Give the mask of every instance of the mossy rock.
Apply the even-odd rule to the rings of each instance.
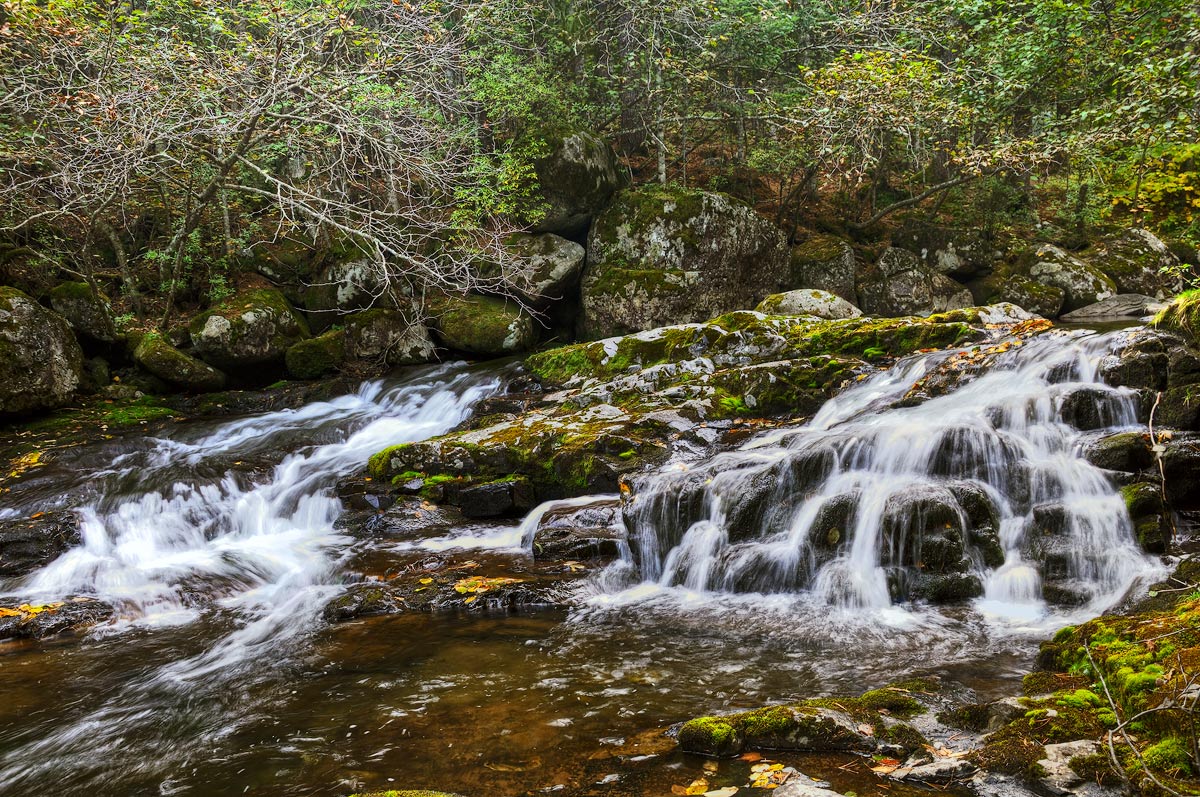
[[[1145,229],[1130,228],[1105,239],[1086,255],[1087,261],[1094,267],[1113,280],[1120,294],[1140,294],[1161,299],[1169,297],[1181,288],[1180,261],[1164,242]]]
[[[435,348],[427,328],[414,320],[415,311],[406,312],[392,309],[374,308],[355,313],[345,318],[344,353],[348,359],[370,362],[388,366],[410,365],[431,362],[435,357]]]
[[[970,292],[966,287],[954,281],[925,264],[913,252],[890,246],[873,266],[860,272],[856,279],[859,307],[869,315],[890,317],[944,312],[973,306],[974,301]]]
[[[308,324],[277,289],[261,288],[241,292],[194,318],[188,325],[193,345],[201,359],[221,369],[242,369],[282,361],[288,348],[309,336]]]
[[[832,235],[816,234],[791,249],[789,261],[789,287],[815,289],[829,292],[852,304],[858,301],[855,284],[857,263],[854,251],[848,242]]]
[[[1039,283],[1060,288],[1064,293],[1063,310],[1072,311],[1099,302],[1119,292],[1115,282],[1098,269],[1058,247],[1047,244],[1031,250],[1017,257],[1016,272]]]
[[[851,303],[830,292],[813,289],[799,289],[768,296],[755,309],[759,312],[772,315],[800,315],[833,320],[860,317],[863,313]]]
[[[1006,270],[991,275],[969,285],[975,300],[983,305],[998,302],[1009,302],[1028,311],[1049,319],[1057,318],[1063,308],[1066,292],[1060,287],[1044,284],[1022,274],[1015,274]]]
[[[148,372],[184,390],[195,392],[211,392],[223,389],[226,379],[222,372],[203,362],[173,347],[160,335],[156,333],[142,335],[133,353],[133,359]]]
[[[585,130],[563,134],[549,133],[545,135],[548,153],[534,162],[542,208],[541,216],[533,220],[533,232],[575,236],[585,231],[592,218],[606,206],[614,194],[628,184],[628,175],[608,143]]]
[[[528,351],[535,344],[537,335],[532,317],[519,306],[496,297],[468,296],[464,297],[443,297],[434,302],[431,308],[435,316],[434,329],[441,343],[451,350],[487,357],[499,357]]]
[[[649,186],[619,193],[612,205],[596,219],[589,236],[587,258],[581,285],[584,337],[591,338],[641,331],[672,324],[700,321],[724,312],[753,307],[766,296],[789,287],[788,254],[784,234],[742,202],[722,194],[686,189]]]
[[[346,334],[341,330],[332,330],[319,336],[297,342],[287,350],[285,357],[286,366],[289,374],[298,379],[315,379],[337,372],[342,366],[346,359],[344,339]]]
[[[1148,437],[1141,432],[1123,432],[1104,437],[1088,446],[1085,452],[1086,459],[1095,466],[1107,470],[1130,472],[1135,472],[1149,467],[1154,461]]]
[[[799,704],[788,706],[776,706],[720,717],[701,717],[686,722],[679,730],[677,741],[684,752],[717,757],[738,755],[747,749],[784,750],[802,752],[871,752],[877,747],[875,738],[861,732],[852,718],[843,712],[821,707]]]
[[[67,321],[57,314],[44,308],[31,298],[15,288],[0,286],[0,413],[22,413],[54,408],[66,404],[81,383],[83,353]]]
[[[86,338],[101,343],[114,343],[117,339],[117,333],[112,314],[111,301],[101,290],[94,291],[86,282],[66,282],[58,285],[50,291],[49,298],[52,309],[64,317],[75,331]]]

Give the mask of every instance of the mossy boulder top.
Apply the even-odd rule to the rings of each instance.
[[[922,262],[918,256],[908,250],[893,247],[886,249],[874,266],[859,273],[857,284],[860,308],[868,315],[887,317],[938,313],[972,306],[974,302],[969,290]]]
[[[1093,304],[1118,293],[1117,284],[1097,268],[1070,254],[1057,246],[1047,244],[1038,247],[1020,257],[1019,272],[1042,284],[1062,289],[1064,293],[1063,310],[1070,311]]]
[[[778,315],[800,315],[833,320],[858,317],[862,315],[861,311],[851,303],[832,293],[814,289],[799,289],[769,296],[760,303],[756,310],[764,313]]]
[[[1159,299],[1168,298],[1183,287],[1179,275],[1180,261],[1164,242],[1145,229],[1127,229],[1100,242],[1086,258],[1090,265],[1115,282],[1116,292],[1127,294],[1143,294]]]
[[[82,336],[101,343],[112,343],[118,338],[112,315],[111,302],[108,296],[98,290],[94,292],[85,282],[65,282],[51,289],[49,296],[51,307],[68,321],[72,328]]]
[[[430,307],[434,318],[433,325],[438,338],[444,346],[455,351],[486,357],[504,356],[529,350],[537,340],[537,334],[532,317],[518,305],[495,297],[473,296],[445,296],[432,301]]]
[[[222,372],[203,362],[177,349],[161,336],[153,332],[142,336],[133,352],[133,359],[148,372],[184,390],[198,392],[208,392],[221,390],[225,383],[225,376]]]
[[[725,312],[753,307],[766,296],[789,287],[788,251],[784,234],[744,203],[723,194],[653,186],[622,192],[594,222],[589,238],[588,255],[581,286],[584,335],[593,338],[636,332],[672,324],[702,321]]]
[[[550,148],[549,154],[534,164],[541,194],[545,207],[545,214],[533,224],[533,231],[572,235],[582,233],[592,219],[609,201],[613,194],[628,184],[628,177],[610,146],[603,140],[588,132],[576,132],[563,136],[549,136],[547,142]]]
[[[57,407],[69,401],[80,383],[83,357],[80,347],[68,323],[58,314],[46,309],[16,288],[0,287],[0,413],[21,413]]]
[[[238,369],[282,361],[288,348],[300,340],[310,336],[306,322],[277,289],[257,289],[241,292],[193,319],[188,326],[194,349],[203,360],[219,368]]]

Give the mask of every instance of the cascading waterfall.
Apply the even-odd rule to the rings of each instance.
[[[83,543],[19,584],[13,592],[25,598],[89,595],[115,605],[124,625],[173,625],[197,620],[233,626],[217,642],[198,653],[152,668],[141,682],[71,724],[0,755],[0,783],[12,786],[36,779],[44,769],[63,766],[67,755],[80,783],[129,762],[128,734],[170,722],[171,706],[187,705],[186,715],[198,722],[207,701],[222,715],[213,732],[230,734],[237,725],[225,693],[234,683],[253,682],[255,669],[279,660],[281,653],[315,626],[318,611],[337,590],[338,561],[351,540],[333,529],[342,506],[332,491],[337,479],[360,468],[368,456],[388,445],[441,434],[463,420],[474,403],[499,388],[497,377],[474,375],[457,365],[419,371],[403,384],[366,383],[356,394],[223,424],[196,441],[161,440],[150,450],[118,458],[104,478],[137,480],[165,487],[99,501],[80,510]],[[166,731],[143,733],[137,767],[173,769],[204,745],[205,738],[183,746]],[[247,480],[228,471],[214,479],[203,477],[229,458],[280,450],[292,450],[270,471]],[[196,478],[179,478],[181,467]]]
[[[1011,349],[981,376],[911,407],[903,399],[915,382],[952,355],[946,352],[918,355],[845,391],[802,427],[771,432],[696,467],[675,466],[638,481],[625,512],[637,580],[663,588],[730,593],[804,593],[830,606],[856,611],[882,609],[914,598],[936,602],[975,597],[979,608],[1006,617],[1034,617],[1050,602],[1094,611],[1115,601],[1137,577],[1156,573],[1156,565],[1138,549],[1123,500],[1111,477],[1082,458],[1084,444],[1102,434],[1138,426],[1138,393],[1101,384],[1096,370],[1119,336],[1056,332]]]

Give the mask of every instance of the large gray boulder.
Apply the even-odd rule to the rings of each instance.
[[[344,334],[344,351],[347,359],[368,361],[389,366],[409,365],[430,362],[435,359],[435,346],[427,328],[422,324],[414,321],[415,312],[405,313],[394,309],[376,308],[355,313],[346,319]]]
[[[308,315],[308,322],[313,329],[322,330],[339,321],[340,315],[385,304],[386,296],[386,287],[374,262],[364,258],[350,260],[341,260],[333,262],[323,268],[317,277],[304,291],[303,305]]]
[[[21,413],[57,407],[67,402],[75,392],[81,380],[83,357],[81,349],[67,321],[57,314],[43,307],[19,290],[9,287],[0,287],[0,413]]]
[[[518,234],[511,237],[506,246],[513,260],[514,283],[519,296],[531,305],[543,308],[553,302],[567,297],[577,288],[585,260],[585,248],[579,244],[552,233],[537,235]]]
[[[113,343],[117,337],[115,325],[113,319],[110,299],[100,291],[93,292],[86,282],[66,282],[58,285],[50,291],[49,298],[52,309],[63,317],[79,335],[100,343]]]
[[[759,312],[774,315],[796,315],[809,316],[831,320],[861,317],[863,312],[849,302],[830,292],[813,289],[800,289],[768,296],[755,309]]]
[[[1062,309],[1066,294],[1062,288],[1041,283],[1025,275],[1012,273],[995,273],[983,279],[971,283],[972,293],[979,304],[989,304],[997,302],[1008,302],[1045,318],[1056,318]]]
[[[203,362],[177,349],[161,336],[154,333],[143,335],[133,352],[134,361],[148,372],[182,389],[197,392],[208,392],[222,389],[225,384],[225,376],[222,372]]]
[[[1061,316],[1061,321],[1074,322],[1087,322],[1101,320],[1124,319],[1140,319],[1153,314],[1164,308],[1166,304],[1153,297],[1139,294],[1118,294],[1106,298],[1097,303],[1074,310]]]
[[[1144,229],[1127,229],[1100,242],[1093,252],[1088,253],[1087,260],[1091,266],[1110,278],[1115,284],[1118,292],[1124,294],[1144,294],[1160,299],[1169,298],[1182,288],[1179,272],[1181,264],[1165,243]]]
[[[858,281],[859,306],[868,316],[895,317],[911,315],[925,315],[973,306],[974,302],[969,290],[923,263],[916,254],[896,247],[889,247],[873,266],[859,274]]]
[[[533,224],[533,231],[575,235],[584,231],[596,213],[606,206],[614,194],[628,184],[628,177],[610,146],[598,137],[586,132],[578,132],[562,137],[551,137],[547,142],[551,148],[550,154],[534,163],[542,200],[547,208],[545,214]]]
[[[1028,276],[1039,283],[1060,288],[1065,292],[1063,309],[1070,311],[1095,303],[1118,293],[1117,284],[1097,268],[1055,246],[1047,244],[1039,247],[1024,257],[1029,263]]]
[[[817,289],[830,292],[852,303],[858,302],[855,284],[857,265],[855,254],[849,243],[832,235],[816,234],[791,250],[790,265],[790,287]]]
[[[990,273],[1002,255],[979,229],[962,229],[924,223],[911,222],[893,238],[896,245],[913,252],[927,265],[939,272],[958,280],[965,280],[983,277]]]
[[[241,369],[282,361],[288,348],[300,340],[310,337],[306,322],[278,290],[264,288],[241,292],[194,318],[188,326],[193,346],[200,358],[221,369]]]
[[[726,312],[753,307],[766,296],[786,288],[788,281],[788,251],[783,233],[742,202],[720,193],[652,186],[620,193],[612,205],[596,219],[591,231],[581,289],[584,337],[597,338],[646,330],[679,323],[704,321]]]

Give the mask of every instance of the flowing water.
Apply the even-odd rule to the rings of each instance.
[[[78,451],[76,473],[44,469],[8,494],[0,512],[18,516],[62,506],[77,507],[84,543],[28,578],[0,586],[0,603],[91,595],[116,605],[120,619],[73,641],[0,649],[0,796],[74,787],[96,795],[173,794],[339,795],[361,787],[443,788],[478,795],[525,794],[558,786],[579,794],[667,793],[699,765],[650,741],[639,756],[617,760],[639,737],[692,715],[869,687],[912,674],[940,674],[991,697],[1011,687],[1047,630],[1110,605],[1159,566],[1139,553],[1117,487],[1080,455],[1091,436],[1137,425],[1137,396],[1100,385],[1095,374],[1115,335],[1048,335],[1006,355],[990,372],[916,406],[896,406],[912,384],[950,355],[918,355],[848,390],[805,425],[773,431],[705,462],[676,462],[637,481],[625,513],[630,542],[620,561],[582,583],[568,612],[408,614],[330,626],[320,616],[365,548],[400,558],[448,552],[487,567],[522,567],[543,505],[523,525],[471,524],[412,543],[356,541],[334,527],[341,510],[333,485],[386,445],[433,436],[458,424],[477,400],[501,388],[498,375],[457,366],[417,372],[400,384],[368,383],[355,395],[224,423],[181,424],[162,437],[114,441]],[[924,600],[949,587],[979,594],[956,608],[932,609]],[[841,786],[871,794],[869,782]],[[1048,607],[1043,593],[1070,607]]]

